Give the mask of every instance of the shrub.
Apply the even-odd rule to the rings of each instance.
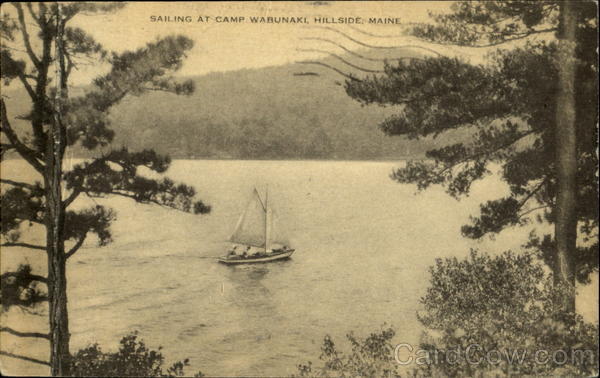
[[[425,310],[418,315],[420,322],[430,331],[422,337],[421,349],[427,350],[427,356],[437,356],[432,363],[419,365],[418,369],[426,375],[438,375],[455,376],[489,374],[502,374],[537,375],[544,374],[593,375],[598,373],[598,326],[586,323],[579,315],[560,313],[555,310],[554,299],[562,293],[562,289],[553,284],[552,277],[531,254],[517,255],[509,251],[493,258],[473,250],[467,259],[437,259],[435,265],[430,268],[431,284],[421,301]],[[446,358],[451,350],[454,355],[452,359]]]
[[[338,377],[354,377],[358,376],[367,377],[396,377],[400,375],[397,370],[398,366],[395,362],[393,353],[394,347],[390,341],[395,336],[395,331],[391,328],[387,328],[375,333],[370,334],[366,339],[359,339],[351,333],[346,336],[351,345],[351,352],[346,354],[337,350],[332,338],[328,335],[325,337],[321,350],[322,352],[320,358],[323,362],[323,367],[313,367],[312,363],[302,364],[298,365],[298,370],[301,377],[312,377],[316,376],[327,377],[331,376]]]
[[[156,350],[151,350],[147,348],[143,340],[139,340],[135,332],[122,338],[118,352],[112,353],[106,353],[96,344],[80,350],[72,356],[71,361],[70,376],[130,377],[170,377],[185,376],[184,370],[189,364],[189,360],[187,359],[175,363],[165,371],[163,371],[164,358],[161,352],[161,347]],[[202,377],[202,373],[198,372],[194,377]]]

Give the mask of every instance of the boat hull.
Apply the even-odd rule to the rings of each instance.
[[[269,262],[286,259],[290,257],[294,252],[296,250],[289,250],[284,252],[283,252],[255,258],[251,257],[245,258],[237,258],[229,259],[231,258],[222,257],[218,259],[219,262],[227,265],[250,264],[266,263]]]

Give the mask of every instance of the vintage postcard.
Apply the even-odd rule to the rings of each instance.
[[[385,377],[408,376],[596,376],[598,372],[598,89],[597,1],[361,1],[85,2],[3,3],[1,9],[1,254],[0,373],[19,376],[213,376],[230,377],[337,376]]]

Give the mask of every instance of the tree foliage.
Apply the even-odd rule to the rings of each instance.
[[[430,285],[421,301],[424,308],[418,318],[428,331],[423,338],[421,347],[428,352],[430,363],[418,366],[424,375],[469,376],[486,372],[490,374],[546,375],[593,375],[598,373],[598,326],[584,322],[580,316],[555,311],[554,297],[561,294],[544,268],[531,254],[517,255],[509,252],[493,257],[472,250],[468,259],[437,259],[435,265],[430,268]],[[536,359],[536,351],[545,350],[551,355],[557,351],[565,351],[569,358],[565,361],[558,359]],[[455,361],[444,357],[447,352],[461,350],[461,358]],[[491,351],[498,351],[493,358],[489,358]]]
[[[140,95],[147,90],[163,90],[181,94],[190,94],[194,87],[190,82],[178,83],[168,75],[180,68],[185,52],[193,46],[192,40],[182,36],[174,36],[159,40],[135,51],[112,55],[109,61],[113,66],[109,73],[96,79],[93,86],[85,95],[70,99],[66,108],[67,141],[70,146],[78,142],[89,149],[109,144],[114,134],[109,127],[109,109],[129,94]],[[81,192],[93,196],[113,194],[127,196],[139,202],[151,202],[187,211],[206,214],[211,208],[199,201],[193,202],[194,189],[183,184],[176,184],[168,179],[157,180],[147,178],[137,173],[140,165],[161,174],[168,169],[171,160],[148,150],[138,153],[133,153],[124,148],[78,165],[64,175],[66,187],[72,191],[64,206],[70,205]],[[31,112],[19,118],[30,120],[34,137],[28,144],[26,138],[19,138],[12,129],[4,102],[2,106],[3,119],[2,130],[11,142],[3,145],[4,149],[17,149],[35,162],[34,166],[41,167],[48,137],[46,127],[51,121],[54,110],[50,103],[51,91],[48,75],[50,56],[44,56],[45,66],[32,50],[29,56],[33,63],[26,67],[25,60],[14,58],[8,46],[2,49],[3,78],[7,82],[19,77],[24,87],[30,89],[33,106]],[[44,219],[44,191],[41,184],[18,183],[3,179],[3,183],[14,186],[2,193],[2,235],[11,239],[12,244],[19,235],[14,232],[22,222],[42,223]],[[98,206],[91,209],[68,212],[65,227],[67,240],[81,241],[90,231],[97,234],[101,246],[111,241],[109,226],[115,215],[111,210]],[[105,59],[107,54],[100,45],[82,30],[77,28],[65,28],[65,50],[70,67],[76,67],[75,60],[82,55]],[[27,5],[29,12],[39,24],[48,51],[54,31],[51,22],[51,10],[40,4],[39,13],[35,13],[33,6]],[[30,44],[26,26],[4,14],[2,26],[5,38],[13,42],[16,30],[21,29],[25,46]],[[73,5],[65,8],[66,18],[72,17],[80,11],[110,10],[118,6],[87,6]],[[21,5],[15,5],[20,21],[24,12]],[[37,88],[33,92],[31,82],[37,83]],[[71,68],[66,68],[67,79]],[[109,163],[118,164],[114,169]]]
[[[118,352],[105,352],[96,344],[83,348],[73,355],[71,362],[72,366],[70,370],[71,376],[80,377],[96,376],[101,377],[169,377],[188,376],[184,370],[190,364],[188,359],[176,362],[164,371],[164,357],[161,352],[161,347],[156,350],[149,349],[142,339],[138,339],[137,333],[132,333],[122,338]],[[202,373],[198,372],[193,377],[202,377]]]
[[[462,228],[462,234],[473,239],[496,233],[509,226],[526,224],[533,220],[554,223],[556,219],[557,171],[555,160],[557,145],[555,131],[560,58],[558,43],[552,33],[559,35],[562,27],[559,17],[559,2],[501,1],[456,2],[449,14],[434,15],[435,23],[414,26],[413,35],[439,45],[447,44],[474,47],[504,46],[489,52],[485,64],[472,64],[464,59],[438,56],[415,60],[403,60],[385,66],[385,74],[345,82],[347,94],[361,103],[396,107],[398,111],[379,125],[387,135],[404,135],[417,139],[432,136],[444,137],[445,133],[460,129],[469,132],[466,140],[428,151],[426,160],[413,160],[393,173],[392,177],[399,182],[416,184],[421,190],[433,185],[443,185],[451,196],[458,198],[468,194],[473,183],[489,174],[490,163],[501,165],[501,176],[510,187],[510,195],[481,204],[481,214]],[[574,2],[577,21],[575,71],[576,126],[577,137],[576,210],[581,242],[571,256],[579,280],[586,283],[589,273],[598,269],[598,205],[597,106],[596,4],[592,2]],[[555,266],[554,254],[542,253],[550,266]],[[545,236],[531,238],[531,246]],[[522,41],[512,46],[505,43]]]
[[[322,366],[313,366],[312,362],[298,365],[299,376],[306,377],[395,377],[399,376],[399,370],[394,358],[394,347],[391,342],[396,332],[389,327],[373,333],[364,339],[356,337],[352,332],[346,336],[351,346],[351,351],[347,353],[339,351],[330,335],[325,336],[321,349],[320,360],[323,362]]]
[[[148,149],[140,152],[131,152],[126,148],[99,153],[97,148],[109,146],[114,136],[110,121],[110,109],[128,96],[140,96],[149,91],[163,91],[178,95],[187,95],[195,91],[192,81],[180,82],[173,77],[193,45],[193,40],[181,35],[165,36],[135,50],[116,53],[107,51],[84,30],[68,25],[74,17],[86,17],[115,11],[124,6],[118,3],[14,3],[11,11],[3,12],[0,25],[2,38],[1,54],[2,70],[1,78],[5,85],[20,85],[29,97],[31,108],[24,114],[11,114],[3,98],[1,102],[2,159],[7,151],[13,151],[43,177],[40,183],[18,182],[2,176],[3,189],[0,198],[2,209],[1,235],[3,240],[2,247],[21,247],[45,250],[48,256],[48,277],[33,275],[27,266],[3,275],[2,305],[5,309],[15,304],[24,306],[43,300],[49,301],[51,354],[52,374],[66,374],[69,340],[66,292],[66,260],[76,253],[90,234],[96,234],[99,245],[106,245],[112,240],[110,225],[117,215],[113,210],[99,205],[85,209],[73,209],[72,204],[80,196],[94,197],[116,195],[127,197],[141,203],[152,203],[183,211],[206,214],[211,207],[194,198],[196,193],[192,187],[174,182],[168,178],[154,179],[147,171],[162,174],[169,168],[171,160]],[[96,78],[82,95],[69,96],[71,72],[90,60],[108,66],[108,72]],[[33,245],[22,239],[21,225],[40,224],[46,228],[46,246]],[[62,169],[66,150],[75,146],[89,150],[92,157],[66,171]],[[47,296],[23,295],[31,292],[31,280],[47,284]]]
[[[171,75],[180,68],[186,53],[194,44],[189,38],[182,36],[168,36],[131,52],[109,53],[84,30],[66,26],[64,36],[64,48],[67,64],[64,81],[68,82],[70,72],[83,57],[91,57],[110,64],[110,72],[97,78],[84,95],[67,98],[64,109],[66,144],[70,146],[78,143],[90,150],[109,145],[115,135],[110,128],[109,110],[127,95],[138,96],[150,90],[168,91],[177,94],[189,94],[195,89],[191,82],[177,82]],[[3,151],[15,149],[36,168],[43,168],[49,129],[55,111],[51,101],[55,90],[51,78],[52,43],[56,30],[53,20],[53,5],[43,4],[38,5],[14,3],[16,15],[4,13],[2,21],[2,35],[7,43],[2,46],[2,78],[7,84],[18,79],[31,95],[32,107],[30,113],[9,115],[3,100],[2,107],[2,137],[8,141],[2,144]],[[126,148],[105,153],[95,158],[76,165],[73,169],[64,173],[63,184],[70,192],[63,204],[67,208],[81,193],[91,197],[114,195],[121,195],[143,203],[153,203],[189,212],[208,213],[211,207],[194,199],[195,189],[184,184],[178,184],[168,179],[153,179],[139,173],[140,167],[162,174],[169,168],[171,160],[148,149],[141,152],[131,152]],[[21,235],[16,231],[23,222],[41,223],[45,221],[45,183],[22,183],[3,178],[2,183],[9,187],[2,192],[2,236],[12,244],[16,243]],[[65,239],[77,242],[91,232],[97,235],[101,246],[111,241],[109,225],[115,218],[115,212],[100,205],[89,209],[66,212]],[[65,23],[77,14],[114,11],[122,5],[108,4],[68,4],[62,8]],[[32,38],[27,29],[32,20],[36,23],[43,48],[42,54],[33,51]],[[13,129],[10,115],[30,123],[32,137],[28,139],[26,130]],[[15,54],[10,42],[18,46],[24,45],[28,54]]]
[[[39,286],[39,282],[44,282],[44,278],[33,274],[29,265],[20,265],[16,271],[3,273],[0,277],[0,302],[4,312],[14,305],[24,309],[31,309],[47,300],[47,294]]]

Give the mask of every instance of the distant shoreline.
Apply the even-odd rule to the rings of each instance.
[[[362,159],[358,158],[334,159],[302,158],[230,158],[173,158],[172,156],[171,160],[187,160],[194,161],[192,160],[215,161],[292,161],[290,162],[297,161],[332,162],[388,162],[412,160],[428,160],[424,158],[405,157],[393,158],[395,157],[376,159]]]
[[[395,157],[376,159],[358,159],[360,158],[353,159],[349,158],[345,159],[338,159],[294,158],[251,158],[253,159],[245,158],[213,158],[209,157],[195,158],[178,158],[171,157],[171,161],[279,161],[302,162],[384,162],[397,162],[411,160],[431,160],[424,157],[407,157],[403,157],[393,158]],[[69,159],[84,160],[89,159],[93,159],[96,157],[82,157],[72,156],[74,157],[65,158],[65,162]],[[2,160],[4,161],[19,160],[26,161],[19,157],[7,157]]]

